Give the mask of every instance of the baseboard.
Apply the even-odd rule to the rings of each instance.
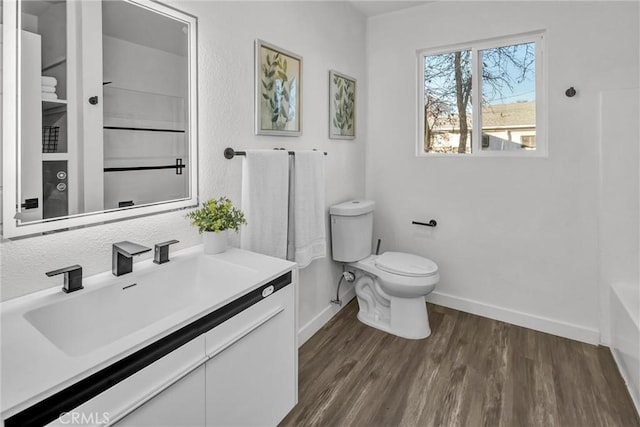
[[[625,365],[622,362],[621,357],[618,353],[615,348],[611,347],[610,346],[610,350],[617,367],[624,381],[627,388],[629,394],[635,406],[637,412],[640,416],[640,395],[636,394],[634,389],[632,386],[633,383],[626,370],[620,368]]]
[[[298,346],[300,347],[319,330],[336,314],[349,302],[355,297],[355,292],[353,288],[351,288],[341,296],[342,306],[330,303],[317,315],[298,330]]]
[[[535,315],[528,313],[505,308],[477,301],[459,297],[435,291],[427,296],[427,301],[435,304],[508,323],[551,334],[587,343],[591,344],[598,345],[600,341],[600,334],[598,330]]]
[[[598,330],[522,312],[435,291],[427,296],[427,301],[439,305],[504,322],[563,337],[595,345],[600,344],[600,334]],[[330,303],[317,315],[298,330],[298,345],[301,346],[348,303],[356,296],[353,287],[341,296],[343,303],[342,307]]]

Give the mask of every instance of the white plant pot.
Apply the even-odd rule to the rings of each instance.
[[[219,233],[213,232],[203,232],[204,253],[209,254],[218,254],[226,251],[228,246],[228,234],[226,230]]]

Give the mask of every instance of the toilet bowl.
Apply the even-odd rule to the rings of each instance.
[[[371,248],[374,202],[355,200],[330,207],[333,260],[343,262],[356,273],[355,291],[359,307],[358,318],[362,323],[404,338],[421,339],[428,337],[430,332],[425,296],[432,291],[439,280],[438,266],[429,259],[412,254],[400,252],[387,252],[380,255],[371,255]]]

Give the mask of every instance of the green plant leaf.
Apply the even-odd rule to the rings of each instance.
[[[210,199],[203,203],[201,208],[188,213],[185,216],[191,220],[191,224],[197,227],[200,233],[205,231],[210,232],[219,232],[231,229],[237,232],[240,226],[247,223],[242,211],[234,207],[229,199],[225,197],[217,199]]]
[[[285,82],[289,81],[288,80],[288,78],[286,74],[281,71],[278,71],[277,73],[280,78]]]

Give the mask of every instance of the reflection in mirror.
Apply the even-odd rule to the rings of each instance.
[[[111,219],[195,205],[197,196],[195,167],[195,57],[195,19],[157,3],[144,0],[109,0],[85,2],[58,0],[32,0],[19,2],[16,21],[21,30],[18,44],[19,134],[16,158],[16,234],[20,236],[19,227],[56,221],[56,226],[30,228],[37,232],[68,226],[58,221],[92,215],[97,217],[71,224],[84,224],[106,220],[95,213],[128,212],[112,215]]]
[[[186,175],[182,172],[188,165],[186,119],[186,101],[188,94],[187,39],[184,24],[123,1],[103,1],[102,6],[103,49],[104,192],[104,209],[111,209],[132,204],[137,205],[184,198],[188,190]]]

